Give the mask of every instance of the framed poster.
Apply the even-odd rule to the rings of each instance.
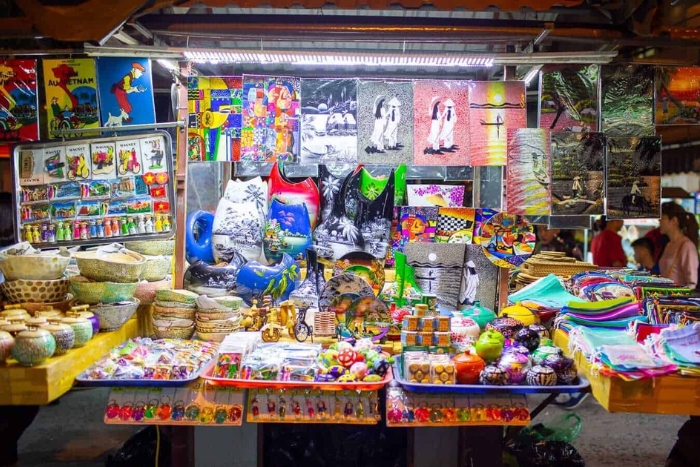
[[[89,59],[46,59],[42,60],[47,113],[47,118],[50,140],[61,136],[51,132],[57,130],[68,130],[76,128],[96,128],[100,126],[100,118],[96,76],[95,60]]]
[[[541,73],[539,120],[539,128],[557,131],[585,132],[598,131],[598,83],[599,69],[597,65],[576,65],[568,66],[545,66]]]
[[[36,72],[36,60],[21,60],[9,59],[0,61],[0,144],[33,141],[39,139],[37,89]]]
[[[150,59],[146,58],[104,57],[99,57],[96,64],[100,106],[100,110],[103,126],[110,127],[145,124],[152,124],[156,122]]]
[[[657,125],[693,125],[700,124],[700,67],[681,67],[677,68],[665,67],[657,67],[656,74],[656,92],[655,101]]]
[[[548,215],[550,211],[550,156],[548,131],[541,129],[532,129],[508,129],[508,150],[507,181],[506,188],[508,204],[507,213],[534,216]]]
[[[601,131],[610,136],[651,136],[655,135],[654,110],[654,89],[655,67],[642,65],[618,65],[614,66],[603,66],[601,71],[602,105],[601,111],[602,119]]]
[[[188,77],[188,100],[189,114],[188,147],[188,159],[195,161],[222,161],[227,162],[238,161],[240,157],[240,143],[242,115],[242,77]]]

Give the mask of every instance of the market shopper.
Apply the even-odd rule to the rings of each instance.
[[[669,242],[666,246],[659,262],[660,271],[662,276],[671,279],[678,285],[694,289],[698,283],[698,224],[694,215],[687,212],[678,204],[670,202],[663,204],[660,225],[661,232],[669,237]]]
[[[39,410],[39,406],[0,406],[0,467],[8,467],[17,465],[18,459],[18,440],[33,421]],[[4,247],[14,243],[14,238],[12,218],[13,214],[12,203],[12,195],[8,193],[0,193],[0,247]]]
[[[626,266],[627,262],[627,258],[622,246],[622,238],[618,233],[624,225],[624,220],[607,220],[603,215],[600,220],[596,222],[597,235],[592,239],[591,249],[594,264],[600,267],[619,268]]]
[[[543,225],[537,226],[537,242],[535,247],[534,254],[544,251],[562,252],[568,257],[576,258],[578,260],[583,260],[581,250],[574,240],[573,235],[566,235],[559,229],[550,229]]]
[[[654,242],[649,238],[643,237],[634,241],[631,245],[634,250],[634,259],[640,271],[647,271],[655,275],[660,275],[658,264],[654,257],[654,249],[655,251]]]

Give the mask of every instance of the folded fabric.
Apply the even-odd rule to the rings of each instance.
[[[567,314],[558,316],[557,320],[563,320],[572,322],[579,325],[591,327],[601,327],[615,329],[626,329],[631,323],[635,321],[648,322],[648,318],[641,316],[635,316],[613,320],[597,321],[590,319],[590,317],[586,317],[586,318],[570,314]]]
[[[665,329],[661,331],[661,336],[664,342],[667,351],[672,360],[687,364],[700,365],[700,328],[697,324],[692,326],[687,326],[674,329]]]
[[[544,277],[509,296],[509,302],[514,303],[532,300],[548,306],[554,308],[560,309],[570,303],[583,303],[584,300],[569,293],[562,284],[555,274],[550,274]]]
[[[632,297],[621,297],[616,299],[606,300],[602,300],[594,302],[584,302],[580,301],[568,303],[564,309],[562,309],[562,313],[570,312],[587,313],[601,313],[615,309],[628,304],[635,303],[635,299]]]
[[[613,310],[598,314],[593,314],[574,312],[570,312],[566,313],[566,316],[574,316],[583,319],[588,319],[594,321],[605,321],[609,320],[612,321],[625,318],[636,317],[642,317],[639,313],[639,307],[637,303],[633,303]]]
[[[579,350],[587,357],[591,356],[600,347],[604,345],[631,345],[635,344],[635,340],[625,331],[617,329],[593,328],[589,328],[581,326],[576,326],[570,325],[574,328],[570,331],[569,338],[570,348]]]

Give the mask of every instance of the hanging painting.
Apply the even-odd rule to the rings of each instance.
[[[413,100],[413,83],[407,82],[361,81],[359,85],[358,132],[358,158],[361,163],[396,165],[409,163],[413,162],[413,133],[414,129]]]
[[[654,67],[641,65],[602,66],[601,78],[602,94],[602,124],[601,131],[610,136],[653,136],[655,132],[654,117]]]
[[[299,153],[299,119],[301,112],[299,99],[300,95],[300,79],[293,77],[280,77],[243,75],[243,99],[241,141],[241,161],[273,162],[297,162]]]
[[[357,163],[357,79],[301,79],[301,109],[302,113],[301,132],[301,164],[320,163]]]
[[[469,119],[471,155],[471,166],[501,166],[506,165],[507,141],[507,129],[527,128],[525,88],[523,81],[494,81],[492,82],[469,82],[469,102],[470,112]]]
[[[657,125],[691,125],[700,124],[700,67],[681,67],[677,68],[665,67],[657,67],[655,79],[656,92],[655,101]]]
[[[414,164],[432,166],[470,166],[468,125],[469,117],[468,83],[464,81],[449,81],[428,80],[414,82]]]
[[[403,207],[401,211],[400,225],[404,244],[417,242],[418,243],[433,243],[435,240],[435,235],[438,218],[438,207]]]
[[[188,133],[188,159],[194,161],[237,161],[240,156],[240,149],[242,98],[242,77],[189,77],[188,84],[189,128]]]
[[[543,68],[541,74],[539,127],[555,131],[563,131],[582,132],[597,131],[598,109],[598,65],[592,65],[584,66],[578,65],[572,66],[547,66]]]
[[[100,118],[97,91],[97,85],[95,63],[94,59],[46,59],[42,61],[49,134],[50,139],[62,137],[52,131],[89,128],[95,128],[100,126]],[[85,133],[78,136],[90,136]]]
[[[458,243],[471,244],[473,240],[475,217],[475,210],[472,208],[461,207],[457,208],[450,208],[442,207],[438,209],[438,216],[435,240],[436,243]]]
[[[131,125],[152,124],[156,122],[150,58],[100,57],[96,61],[101,116],[104,127],[114,127]]]
[[[550,182],[549,163],[550,158],[548,132],[541,129],[517,129],[508,131],[508,151],[507,182],[506,186],[508,205],[508,213],[535,216],[548,215],[550,210],[550,197],[549,186]]]
[[[460,306],[478,302],[483,306],[492,310],[496,308],[497,302],[497,293],[499,281],[499,268],[488,259],[480,245],[466,245],[466,256],[462,274],[459,302]]]
[[[611,219],[646,218],[660,218],[661,194],[661,137],[608,137],[607,142],[607,151],[606,155],[607,175],[606,195],[607,203],[607,217]]]
[[[604,215],[604,204],[605,136],[601,133],[588,133],[554,132],[551,136],[551,214],[556,216],[567,215]]]
[[[411,243],[406,245],[407,263],[413,267],[416,283],[423,292],[437,295],[438,303],[443,306],[453,309],[457,307],[464,263],[466,244],[446,244],[436,248],[435,246],[418,243]]]
[[[13,143],[39,140],[36,70],[36,60],[12,60],[0,60],[0,144],[10,150],[4,143]]]
[[[464,205],[465,185],[430,184],[413,184],[407,186],[408,206],[427,206],[450,207],[461,207]]]

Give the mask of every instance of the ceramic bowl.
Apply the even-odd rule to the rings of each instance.
[[[128,283],[137,282],[142,273],[146,261],[145,257],[137,253],[129,251],[125,251],[117,253],[104,253],[97,250],[80,252],[74,254],[76,261],[81,273],[81,275],[95,281],[106,282]]]
[[[138,283],[134,297],[139,299],[142,305],[152,305],[156,299],[156,290],[170,290],[172,287],[172,280],[163,280],[161,281],[152,282],[142,281]]]
[[[61,256],[57,254],[39,254],[13,255],[3,252],[0,255],[0,270],[8,281],[13,281],[21,279],[26,280],[54,280],[62,278],[71,259],[69,256]]]
[[[140,279],[151,282],[163,280],[171,271],[172,260],[172,256],[145,256],[146,260]]]
[[[8,281],[0,284],[0,289],[9,303],[13,304],[24,303],[48,303],[57,302],[65,300],[70,288],[70,281],[66,278],[52,280],[18,280]]]
[[[135,298],[131,300],[119,302],[111,304],[104,304],[94,305],[90,307],[90,311],[99,318],[99,327],[100,331],[113,331],[118,329],[132,317],[136,311],[141,301]]]
[[[34,316],[38,315],[36,314],[46,308],[51,308],[57,312],[64,313],[70,310],[72,302],[74,298],[72,294],[69,293],[66,298],[67,299],[58,302],[48,303],[24,303],[20,304],[22,308],[26,310],[30,315]]]
[[[175,248],[175,241],[173,238],[172,240],[144,241],[125,242],[125,248],[143,255],[150,255],[154,256],[165,255],[173,255]]]
[[[131,300],[134,296],[138,283],[93,282],[82,276],[75,276],[70,279],[70,285],[72,288],[75,299],[83,303],[92,305],[100,303],[109,304]]]

